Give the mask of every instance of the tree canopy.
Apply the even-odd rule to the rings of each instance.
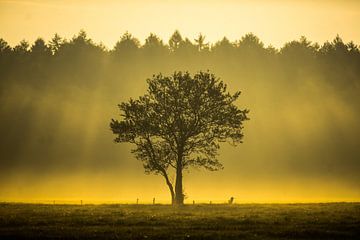
[[[137,159],[141,160],[147,173],[151,172],[164,176],[172,197],[172,203],[183,204],[182,172],[191,166],[202,167],[214,171],[222,168],[222,164],[216,159],[217,151],[220,147],[219,143],[227,141],[234,145],[241,143],[243,136],[243,121],[247,120],[248,110],[241,110],[234,104],[240,95],[240,91],[230,94],[227,90],[227,85],[208,72],[199,72],[192,77],[189,73],[175,72],[172,76],[155,75],[147,81],[148,85],[148,93],[135,100],[131,98],[129,102],[124,102],[119,105],[122,120],[112,120],[110,124],[113,133],[117,135],[115,142],[129,142],[135,145],[133,152]],[[175,192],[169,178],[168,168],[173,168],[176,173]]]

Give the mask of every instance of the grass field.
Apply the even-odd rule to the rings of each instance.
[[[188,205],[181,207],[174,207],[166,205],[57,205],[31,204],[12,204],[2,203],[0,207],[0,239],[360,239],[360,203],[295,204],[256,204],[222,205]]]

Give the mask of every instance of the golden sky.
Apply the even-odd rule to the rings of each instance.
[[[33,41],[40,36],[49,40],[56,32],[69,39],[81,29],[85,29],[96,42],[103,42],[107,47],[112,48],[121,35],[127,30],[142,41],[152,32],[157,34],[166,41],[176,28],[186,37],[193,39],[201,32],[206,35],[208,41],[214,42],[225,36],[232,40],[236,40],[248,32],[253,32],[267,45],[271,44],[277,47],[282,46],[285,42],[297,39],[303,35],[307,36],[310,40],[322,43],[327,40],[332,40],[338,33],[346,41],[360,42],[360,1],[324,1],[288,1],[284,0],[266,1],[259,0],[251,1],[240,0],[208,1],[189,1],[157,0],[153,1],[141,0],[128,1],[120,0],[105,0],[101,1],[91,0],[0,0],[0,36],[13,45],[24,39]]]

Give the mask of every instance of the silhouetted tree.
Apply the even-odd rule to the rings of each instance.
[[[232,50],[233,52],[235,47],[234,44],[229,41],[225,36],[221,41],[216,42],[214,46],[212,47],[212,51],[216,53],[220,53],[222,52],[226,54],[230,53]]]
[[[347,45],[348,51],[353,54],[354,54],[354,55],[359,53],[359,49],[357,45],[352,41],[350,41]]]
[[[204,49],[208,50],[209,48],[209,43],[205,43],[205,36],[200,33],[196,39],[195,38],[196,45],[197,43],[198,50],[199,52],[204,50]]]
[[[179,31],[177,29],[170,38],[169,41],[169,46],[171,51],[175,52],[180,46],[181,42],[183,42],[183,39]]]
[[[238,61],[234,61],[236,57],[236,45],[228,40],[225,36],[221,41],[216,42],[211,48],[211,57],[212,55],[214,59],[213,62],[218,66],[225,65],[229,66],[229,64],[234,64],[234,66],[237,62]]]
[[[121,36],[120,42],[119,40],[115,45],[113,52],[116,56],[121,56],[122,54],[124,58],[129,57],[129,55],[131,55],[135,54],[140,47],[140,43],[138,39],[134,38],[130,33],[126,32]]]
[[[151,33],[145,40],[145,43],[142,47],[143,50],[145,55],[148,56],[162,56],[167,53],[168,53],[168,49],[164,44],[162,40],[157,36],[155,34]]]
[[[302,36],[299,41],[292,41],[285,44],[283,48],[281,48],[280,53],[280,57],[283,66],[286,66],[284,71],[288,74],[289,78],[294,78],[295,75],[306,72],[309,72],[317,68],[316,63],[316,52],[320,46],[311,43],[311,41],[307,40],[306,37]]]
[[[4,39],[0,38],[0,54],[9,53],[11,50],[11,48],[8,44]]]
[[[148,93],[135,100],[131,98],[129,102],[124,102],[119,105],[122,120],[111,120],[110,126],[113,133],[117,135],[115,142],[129,142],[136,145],[132,151],[138,159],[142,161],[146,172],[159,174],[164,177],[171,194],[172,204],[183,204],[184,199],[183,184],[183,170],[193,166],[203,167],[212,171],[221,169],[222,165],[216,157],[217,151],[220,147],[219,143],[227,141],[234,145],[241,143],[243,136],[243,121],[247,120],[248,110],[241,110],[233,103],[238,99],[240,92],[233,94],[227,93],[227,85],[208,72],[199,72],[192,77],[189,73],[176,72],[170,76],[157,75],[147,80],[148,86]],[[175,188],[169,177],[169,167],[175,170]]]
[[[56,54],[64,43],[65,43],[65,40],[64,39],[59,36],[61,35],[55,34],[53,38],[51,40],[48,45],[49,45],[50,51],[51,49],[52,54]]]
[[[3,91],[5,91],[4,85],[8,84],[6,80],[6,74],[7,76],[9,72],[12,72],[12,65],[16,65],[12,63],[13,56],[12,55],[12,49],[4,39],[0,38],[0,80],[1,78],[0,85],[0,97]],[[12,79],[13,82],[17,81],[19,79]]]
[[[80,30],[78,34],[78,35],[73,37],[70,43],[74,45],[88,45],[92,44],[92,40],[89,38],[88,38],[87,34],[84,30]]]
[[[61,51],[59,51],[63,56],[70,57],[74,57],[74,60],[78,61],[85,60],[83,58],[84,56],[87,61],[91,61],[92,60],[88,57],[94,58],[98,57],[97,54],[104,51],[103,46],[94,43],[91,38],[88,37],[86,32],[82,29],[78,34],[73,37],[69,42],[64,42],[61,46]]]
[[[257,36],[252,33],[249,33],[247,34],[241,38],[242,39],[238,42],[238,46],[240,50],[247,51],[257,51],[262,50],[264,49],[264,45]]]
[[[14,49],[13,49],[15,53],[20,54],[20,55],[25,54],[29,52],[29,46],[30,46],[28,42],[29,41],[23,40],[20,43],[14,47]]]
[[[237,43],[237,49],[236,47],[238,57],[244,72],[244,73],[248,74],[252,74],[246,77],[254,77],[253,74],[257,74],[262,72],[257,70],[260,68],[267,67],[268,63],[267,58],[264,57],[267,55],[266,48],[265,50],[264,45],[256,35],[249,33],[242,37]]]
[[[31,53],[36,56],[47,56],[51,54],[51,49],[47,46],[45,42],[42,38],[38,38],[34,43],[31,48]]]

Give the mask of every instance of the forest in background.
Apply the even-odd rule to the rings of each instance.
[[[32,44],[24,40],[11,48],[4,39],[0,39],[0,130],[1,134],[0,147],[1,157],[0,178],[8,176],[19,169],[32,172],[73,171],[86,168],[97,169],[113,169],[121,159],[130,156],[128,147],[114,146],[108,124],[110,119],[117,114],[116,105],[122,101],[139,96],[146,90],[146,79],[159,72],[166,74],[181,70],[194,73],[200,70],[208,70],[229,84],[230,93],[241,89],[240,104],[250,109],[250,122],[245,128],[244,143],[248,142],[247,148],[240,150],[238,155],[225,155],[227,159],[243,158],[237,161],[245,176],[249,169],[257,169],[255,174],[265,174],[269,172],[278,176],[326,177],[342,179],[359,189],[360,154],[358,137],[360,133],[360,49],[354,42],[345,43],[338,35],[331,41],[320,44],[312,42],[304,37],[284,44],[280,49],[264,45],[258,37],[251,33],[232,43],[226,37],[215,43],[208,43],[201,33],[194,41],[183,37],[177,30],[166,43],[152,33],[143,44],[129,33],[123,34],[112,50],[92,41],[83,30],[75,36],[67,40],[56,34],[48,43],[40,38]]]

